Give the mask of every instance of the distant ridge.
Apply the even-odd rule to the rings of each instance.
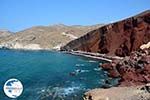
[[[3,38],[9,36],[13,34],[13,32],[11,32],[8,30],[4,29],[0,29],[0,38]]]
[[[60,47],[64,45],[70,41],[85,34],[90,31],[97,28],[102,26],[102,24],[97,25],[85,26],[74,25],[70,26],[62,24],[53,24],[55,25],[43,26],[34,26],[30,28],[25,29],[21,31],[17,32],[13,34],[9,34],[9,36],[6,35],[6,36],[2,38],[0,38],[0,47],[2,47],[14,49],[26,49],[31,48],[33,47],[29,47],[29,45],[32,46],[34,45],[35,49],[34,47],[35,50],[37,46],[38,48],[36,49],[60,49]],[[12,33],[8,31],[7,31],[7,33]],[[6,34],[6,32],[4,33]]]

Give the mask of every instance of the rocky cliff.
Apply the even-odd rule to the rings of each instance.
[[[114,60],[110,63],[105,63],[100,66],[101,67],[105,70],[107,71],[109,76],[114,78],[118,77],[120,78],[119,83],[120,86],[134,86],[139,85],[146,84],[150,82],[150,48],[142,50],[139,51],[136,51],[131,53],[130,56],[128,56],[121,60]]]
[[[119,78],[119,79],[118,83],[119,87],[113,87],[105,89],[101,88],[94,89],[89,91],[84,94],[84,100],[149,100],[150,98],[150,59],[150,48],[148,48],[146,47],[142,50],[136,51],[131,53],[130,56],[124,57],[124,59],[120,60],[114,60],[110,63],[105,63],[99,66],[101,67],[108,72],[108,75],[113,78]],[[149,43],[146,45],[149,47]],[[110,83],[106,82],[108,83],[106,84],[112,84]]]
[[[111,55],[123,56],[127,56],[133,51],[134,51],[138,50],[141,45],[150,41],[150,10],[149,10],[132,17],[131,17],[121,21],[106,25],[90,32],[83,36],[77,39],[72,41],[60,49],[63,50],[68,50],[66,51],[73,50],[78,50],[90,52],[97,52],[106,54]]]

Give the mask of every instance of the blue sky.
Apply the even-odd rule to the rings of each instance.
[[[89,25],[103,23],[108,23],[120,20],[124,18],[126,18],[139,13],[145,10],[146,10],[150,9],[150,0],[0,0],[0,29],[7,29],[11,31],[19,31],[33,26],[42,25],[49,25],[53,24],[62,23],[68,25]]]

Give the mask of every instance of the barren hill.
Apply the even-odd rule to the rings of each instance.
[[[8,36],[12,34],[13,34],[13,33],[7,30],[0,30],[0,39]]]
[[[61,24],[56,24],[58,25],[44,26],[38,26],[29,28],[22,31],[16,32],[16,33],[11,35],[4,38],[1,38],[0,41],[1,47],[17,49],[59,49],[60,46],[64,45],[72,40],[73,40],[79,37],[92,30],[102,26],[101,24],[97,25],[89,26],[83,26],[77,25],[69,26]]]

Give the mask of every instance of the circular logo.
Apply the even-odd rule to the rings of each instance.
[[[12,98],[16,98],[22,94],[23,90],[23,86],[21,82],[17,79],[10,79],[6,81],[3,88],[4,89],[4,93],[9,97]]]

